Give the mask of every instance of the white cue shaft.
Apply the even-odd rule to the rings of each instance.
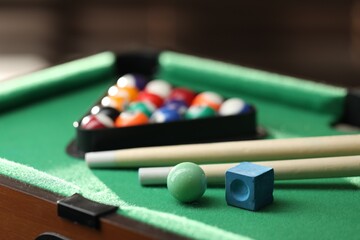
[[[360,156],[345,156],[343,157],[315,158],[277,161],[265,161],[255,163],[257,164],[274,168],[275,180],[309,179],[318,178],[348,177],[355,176],[360,176]],[[139,168],[139,180],[142,185],[166,185],[167,176],[172,167],[153,167],[149,168]],[[199,165],[204,171],[207,178],[208,185],[220,185],[224,184],[225,176],[225,172],[230,168],[235,166],[240,163],[225,163],[223,164],[217,164]]]
[[[181,162],[188,161],[201,164],[249,161],[259,161],[323,157],[360,155],[360,135],[344,135],[340,136],[314,137],[270,140],[258,140],[229,142],[198,144],[194,144],[170,146],[137,148],[120,150],[97,152],[90,152],[85,154],[85,159],[89,167],[97,168],[106,167],[138,167],[165,166],[174,165]]]

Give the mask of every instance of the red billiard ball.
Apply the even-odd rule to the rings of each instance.
[[[112,119],[104,114],[99,114],[95,115],[89,115],[83,118],[81,122],[81,128],[88,129],[98,129],[109,128],[114,126],[114,123]]]
[[[179,100],[184,101],[189,107],[191,104],[191,103],[195,97],[196,94],[192,91],[188,89],[184,88],[174,88],[170,94],[169,99],[170,100]]]
[[[139,93],[136,100],[138,101],[145,102],[149,102],[158,108],[162,106],[164,102],[164,100],[162,98],[155,94],[149,92],[143,91]]]

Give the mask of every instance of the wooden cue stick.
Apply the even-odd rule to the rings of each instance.
[[[257,164],[274,168],[275,180],[309,179],[318,178],[348,177],[353,176],[360,176],[360,155],[356,156],[348,156],[338,157],[320,158],[298,159],[294,160],[272,161],[267,161],[257,162]],[[166,185],[167,176],[172,167],[155,167],[151,168],[139,168],[139,179],[142,185]],[[207,177],[208,185],[220,185],[224,184],[225,178],[225,172],[230,168],[235,166],[240,163],[225,163],[223,164],[217,164],[199,165],[204,171]]]
[[[194,144],[170,146],[137,148],[111,151],[95,152],[86,153],[85,159],[89,167],[99,168],[104,167],[136,167],[159,166],[165,166],[174,165],[181,162],[188,161],[201,164],[212,163],[218,163],[248,161],[255,161],[276,160],[306,158],[341,156],[360,155],[360,135],[345,135],[341,136],[312,137],[304,138],[281,139],[271,140],[262,140],[240,141],[202,144]]]

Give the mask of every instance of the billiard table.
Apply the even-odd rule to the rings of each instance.
[[[256,212],[228,206],[225,200],[225,191],[223,187],[208,188],[201,200],[188,204],[179,203],[170,195],[165,187],[143,187],[139,183],[136,169],[89,169],[80,154],[68,154],[77,150],[78,131],[72,124],[80,120],[122,74],[136,72],[150,77],[163,79],[176,86],[185,86],[196,91],[215,91],[226,97],[241,97],[256,108],[256,132],[254,141],[259,138],[285,138],[353,134],[357,134],[360,123],[359,94],[347,89],[203,58],[167,51],[154,52],[139,52],[118,54],[106,52],[69,62],[0,83],[0,239],[358,239],[360,231],[360,177],[275,181],[274,203]],[[351,128],[339,128],[340,125],[351,125]]]

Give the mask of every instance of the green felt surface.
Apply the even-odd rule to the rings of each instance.
[[[117,76],[112,77],[104,77],[96,83],[79,88],[21,107],[2,113],[0,117],[0,156],[14,162],[24,164],[67,182],[69,185],[79,187],[79,191],[87,197],[104,202],[120,205],[124,209],[118,212],[169,229],[187,236],[192,236],[199,239],[226,239],[240,239],[244,236],[256,239],[357,239],[360,228],[359,222],[360,216],[360,182],[359,178],[348,178],[275,182],[274,203],[259,212],[252,212],[227,206],[224,197],[224,189],[218,188],[207,189],[201,201],[191,204],[180,204],[163,187],[153,188],[140,186],[136,170],[89,170],[83,161],[67,156],[65,152],[66,144],[76,135],[71,123],[79,119],[100,96]],[[220,93],[226,96],[240,96],[256,105],[259,112],[258,116],[260,125],[266,128],[272,138],[341,134],[329,125],[338,118],[339,109],[334,112],[308,109],[296,104],[284,104],[251,94],[236,93],[231,89],[221,89]],[[336,106],[342,102],[338,95],[341,89],[334,95],[326,94]],[[60,191],[55,186],[54,191]]]

